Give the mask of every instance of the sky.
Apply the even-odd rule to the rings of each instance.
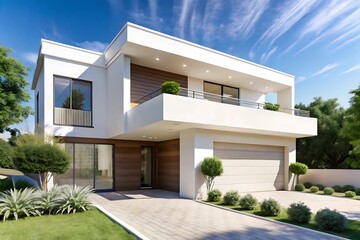
[[[309,104],[314,98],[320,96],[326,99],[337,98],[341,106],[347,108],[351,90],[357,88],[360,83],[360,0],[206,0],[60,0],[0,0],[0,45],[13,49],[13,56],[29,68],[29,74],[27,78],[32,99],[27,105],[34,106],[33,93],[30,89],[41,38],[102,52],[126,23],[130,22],[211,48],[294,75],[295,79],[295,102]],[[16,127],[23,131],[31,131],[34,127],[34,117],[32,116]]]

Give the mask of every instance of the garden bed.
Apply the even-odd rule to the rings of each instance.
[[[349,199],[358,200],[360,200],[360,196],[357,195],[354,197],[353,198],[345,197],[345,193],[335,192],[331,195],[327,195],[325,196],[341,197]],[[302,192],[307,193],[308,193],[320,195],[325,195],[323,191],[321,190],[317,191],[319,192],[314,193],[310,192],[310,190],[311,189],[307,188]]]

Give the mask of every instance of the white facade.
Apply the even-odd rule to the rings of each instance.
[[[42,40],[39,55],[32,86],[35,91],[35,97],[39,92],[39,116],[38,123],[47,134],[69,137],[111,139],[161,141],[180,138],[180,196],[195,198],[204,197],[203,181],[198,165],[204,157],[213,156],[213,142],[224,142],[267,145],[284,147],[284,179],[287,190],[291,179],[288,173],[288,164],[295,161],[295,138],[317,135],[317,119],[294,116],[294,77],[290,75],[170,36],[128,23],[115,38],[103,54],[45,40]],[[88,81],[92,82],[92,126],[88,127],[54,125],[54,76],[60,76]],[[162,94],[132,108],[131,97],[131,63],[151,68],[187,76],[187,84],[190,97]],[[198,99],[191,98],[191,91],[204,92],[204,81],[239,88],[239,98],[245,102],[252,102],[252,106],[237,106]],[[262,104],[265,100],[265,93],[276,92],[278,103],[285,108],[284,112],[274,112],[262,109]]]

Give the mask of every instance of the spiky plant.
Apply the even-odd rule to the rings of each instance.
[[[26,216],[28,217],[32,215],[33,216],[40,216],[41,214],[39,210],[40,208],[40,200],[38,192],[35,189],[28,188],[18,190],[16,189],[11,189],[8,191],[0,193],[0,213],[3,217],[3,221],[5,221],[9,218],[14,218],[16,221],[19,218]]]
[[[80,186],[63,185],[61,190],[61,194],[55,199],[54,200],[54,208],[58,210],[56,210],[56,214],[61,213],[61,214],[66,213],[68,214],[90,210],[93,205],[92,204],[89,200],[89,196],[94,191],[88,186],[84,187]]]
[[[41,194],[41,206],[42,214],[49,214],[49,215],[55,212],[56,204],[56,199],[60,197],[61,193],[63,187],[61,186],[55,185],[50,191],[46,192],[47,191],[42,191]]]

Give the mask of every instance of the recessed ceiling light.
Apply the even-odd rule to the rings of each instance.
[[[159,58],[155,58],[156,62],[157,61],[161,60]]]
[[[146,136],[144,135],[141,137],[146,138]]]
[[[152,137],[149,137],[149,139],[152,139]]]
[[[159,137],[154,137],[154,139],[157,139]]]
[[[209,70],[206,70],[206,73],[209,73]]]
[[[169,129],[167,130],[172,131],[174,129]]]
[[[230,79],[233,77],[231,76],[227,77]]]
[[[184,64],[181,66],[185,67],[188,65]]]
[[[268,89],[267,85],[265,88],[266,89]]]
[[[254,82],[250,82],[251,86],[253,83]]]

